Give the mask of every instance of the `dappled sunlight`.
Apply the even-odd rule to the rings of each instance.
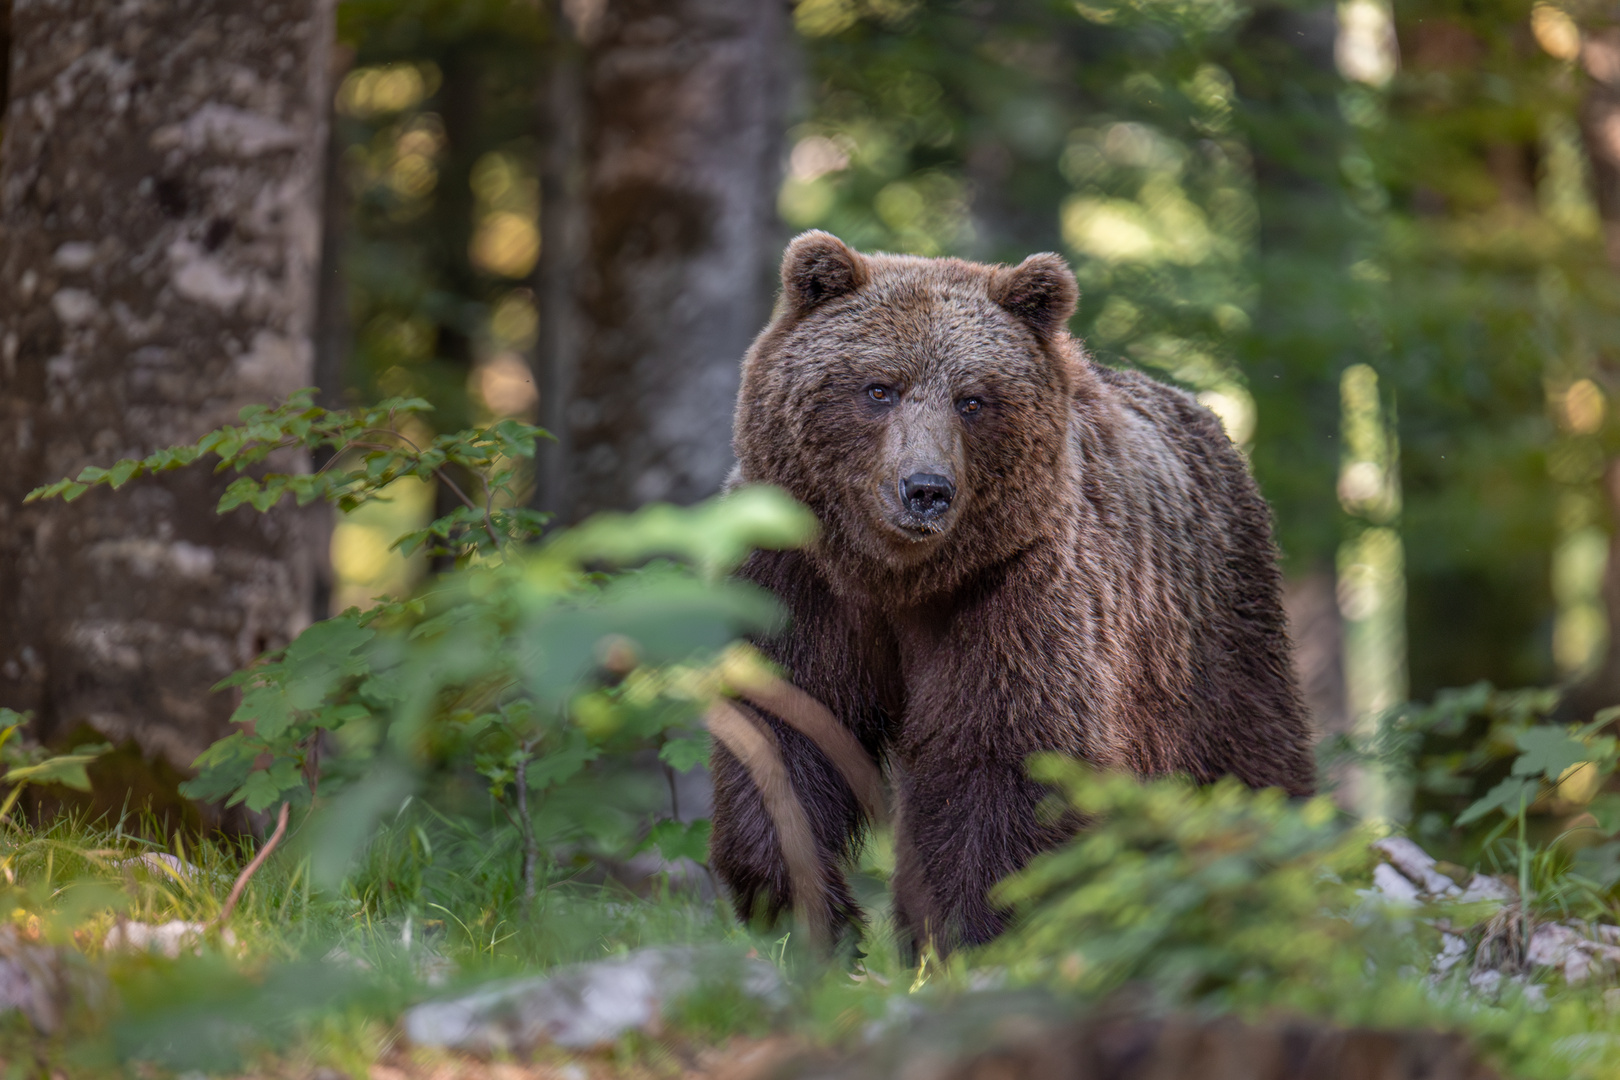
[[[471,177],[471,187],[477,199],[477,223],[471,242],[469,255],[474,265],[489,273],[512,279],[523,279],[533,270],[540,253],[538,184],[533,175],[531,164],[509,154],[492,153],[484,155],[475,165]]]
[[[433,516],[433,485],[412,479],[401,479],[386,487],[384,497],[339,516],[332,529],[331,559],[334,575],[332,612],[340,612],[350,607],[371,608],[379,596],[405,597],[427,572],[427,559],[422,551],[408,556],[390,548],[397,537],[420,527]]]
[[[366,118],[388,113],[396,113],[411,108],[438,91],[442,78],[438,66],[430,61],[418,64],[406,63],[359,68],[348,73],[336,93],[337,107],[347,115]]]

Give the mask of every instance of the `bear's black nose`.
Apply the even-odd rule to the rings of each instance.
[[[911,512],[925,519],[932,519],[941,515],[948,509],[955,494],[955,485],[948,477],[931,473],[915,473],[903,479],[901,485],[904,501]]]

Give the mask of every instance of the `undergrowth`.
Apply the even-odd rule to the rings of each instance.
[[[220,507],[267,509],[283,496],[359,507],[400,476],[441,477],[449,464],[478,480],[455,512],[397,543],[433,549],[458,565],[414,595],[335,615],[221,685],[241,692],[236,732],[202,755],[190,794],[287,814],[292,826],[224,921],[226,899],[258,843],[164,832],[154,820],[19,822],[10,812],[22,783],[80,782],[92,751],[58,758],[14,738],[25,718],[0,709],[0,744],[12,792],[0,810],[0,924],[13,946],[55,945],[53,980],[77,1003],[41,1036],[16,1011],[0,1017],[0,1057],[12,1071],[238,1070],[302,1076],[317,1065],[359,1076],[392,1044],[395,1020],[408,1004],[490,979],[666,945],[700,945],[774,964],[787,987],[785,1009],[730,988],[707,990],[670,1008],[662,1035],[629,1037],[614,1054],[663,1061],[672,1040],[716,1041],[777,1026],[822,1043],[856,1042],[963,995],[1037,992],[1082,1008],[1120,1000],[1147,1011],[1292,1015],[1379,1026],[1425,1025],[1467,1032],[1507,1076],[1620,1078],[1620,1052],[1601,978],[1573,987],[1544,973],[1489,998],[1468,988],[1469,965],[1433,975],[1440,926],[1478,938],[1481,912],[1392,907],[1370,891],[1373,831],[1323,800],[1295,801],[1228,782],[1200,788],[1174,778],[1145,783],[1053,759],[1032,764],[1054,793],[1051,813],[1087,821],[1077,838],[999,886],[1010,930],[987,948],[903,963],[883,910],[893,845],[879,832],[851,884],[874,914],[855,964],[825,963],[791,927],[740,926],[718,900],[703,866],[709,823],[678,814],[668,782],[706,755],[702,711],[763,663],[737,638],[769,631],[781,615],[767,596],[726,576],[753,547],[805,543],[814,523],[780,493],[758,490],[690,509],[656,507],[551,533],[516,501],[539,429],[508,423],[419,444],[411,437],[414,400],[334,413],[299,395],[280,409],[248,409],[241,425],[34,493],[72,499],[211,456],[239,472]],[[1354,766],[1383,771],[1412,833],[1459,879],[1478,869],[1512,884],[1522,939],[1542,919],[1620,922],[1620,792],[1613,791],[1620,750],[1602,718],[1581,728],[1554,719],[1555,694],[1473,688],[1393,712],[1374,741],[1342,748]],[[267,455],[286,446],[331,451],[331,465],[313,478],[263,473]],[[178,949],[113,950],[108,937],[175,922],[194,930]]]

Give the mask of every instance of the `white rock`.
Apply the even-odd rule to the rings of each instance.
[[[15,1010],[27,1017],[39,1032],[51,1033],[62,1024],[65,1001],[64,973],[59,955],[51,946],[29,940],[14,927],[0,925],[0,1016]]]
[[[770,964],[687,948],[647,949],[620,958],[562,969],[549,976],[499,982],[452,1001],[427,1003],[408,1010],[403,1019],[404,1031],[412,1043],[482,1053],[507,1053],[549,1042],[569,1049],[584,1049],[611,1043],[630,1030],[654,1031],[665,1004],[693,991],[709,980],[735,979],[749,996],[780,1003],[784,992],[779,974]]]
[[[1442,947],[1440,952],[1435,958],[1433,967],[1436,974],[1446,974],[1467,956],[1469,951],[1466,940],[1457,934],[1445,933],[1442,936]]]
[[[1545,923],[1536,927],[1531,936],[1526,952],[1526,959],[1531,963],[1549,966],[1561,965],[1569,951],[1577,948],[1584,939],[1576,931],[1557,923]]]
[[[1574,927],[1557,923],[1549,923],[1538,926],[1532,935],[1526,951],[1526,960],[1537,965],[1560,967],[1567,982],[1574,984],[1586,981],[1600,960],[1612,964],[1620,963],[1620,947],[1593,940]]]
[[[1517,893],[1508,885],[1497,878],[1488,875],[1476,873],[1469,881],[1466,887],[1455,899],[1460,903],[1470,903],[1487,901],[1508,902],[1516,899]]]
[[[161,924],[150,924],[142,922],[122,922],[114,925],[109,931],[104,941],[106,951],[156,951],[172,959],[187,951],[199,954],[207,927],[205,923],[174,920]],[[225,929],[220,940],[228,947],[235,947],[238,941],[231,930]]]
[[[1391,835],[1371,845],[1386,856],[1397,870],[1431,896],[1456,896],[1460,891],[1455,882],[1435,869],[1436,860],[1409,838]]]
[[[1417,904],[1420,899],[1420,888],[1389,863],[1380,863],[1374,870],[1374,887],[1385,899],[1402,904]]]
[[[170,875],[182,879],[191,879],[202,873],[199,868],[172,854],[161,852],[149,852],[137,856],[115,861],[113,865],[120,869],[131,869],[142,867],[160,874]]]
[[[1593,938],[1609,945],[1620,946],[1620,927],[1607,924],[1589,924],[1587,928]]]

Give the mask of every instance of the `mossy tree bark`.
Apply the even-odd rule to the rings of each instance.
[[[292,512],[214,514],[225,478],[196,469],[63,503],[20,504],[30,487],[186,440],[233,418],[243,404],[274,400],[310,383],[333,0],[202,0],[182,7],[150,0],[20,0],[12,11],[13,63],[5,142],[0,151],[0,473],[0,705],[37,711],[41,736],[59,738],[85,725],[185,766],[225,729],[232,701],[209,690],[222,677],[296,634],[310,620],[315,558],[306,518]]]
[[[562,438],[563,468],[542,467],[540,504],[567,520],[656,500],[690,503],[717,491],[731,466],[730,434],[740,357],[769,314],[782,235],[775,213],[787,76],[782,59],[791,47],[787,4],[765,0],[612,0],[575,16],[581,59],[578,273],[542,270],[542,310],[551,308],[544,289],[568,288],[573,323],[562,345],[545,328],[540,386],[552,388],[554,401],[541,407]],[[552,134],[567,135],[560,115],[551,122]],[[551,88],[554,110],[567,93]],[[543,246],[562,238],[547,232]]]

